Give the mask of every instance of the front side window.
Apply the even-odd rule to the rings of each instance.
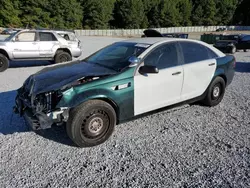
[[[187,64],[191,63],[205,60],[210,59],[208,52],[207,47],[204,46],[200,44],[192,42],[180,42],[180,43],[182,50],[184,58],[184,63]]]
[[[171,44],[166,44],[157,48],[154,50],[145,58],[144,63],[146,65],[150,65],[155,66],[159,69],[162,69],[177,66],[178,64],[178,55],[175,43],[169,43]]]
[[[138,56],[147,49],[150,45],[146,44],[141,44],[125,42],[118,42],[104,48],[90,56],[84,60],[85,62],[95,64],[109,68],[114,70],[119,71],[126,67],[130,64],[128,61],[131,56]]]
[[[16,36],[15,41],[24,42],[31,42],[35,41],[35,34],[36,36],[35,32],[23,32],[25,33],[20,33],[20,34]]]
[[[51,33],[47,32],[49,33],[44,32],[40,32],[39,35],[40,41],[56,41],[56,40],[55,36]]]

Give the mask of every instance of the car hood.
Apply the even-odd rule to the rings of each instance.
[[[96,77],[116,74],[119,73],[115,71],[101,66],[93,63],[87,63],[83,61],[75,61],[73,62],[46,68],[30,76],[24,83],[23,89],[24,88],[27,93],[28,91],[30,95],[35,95],[46,92],[53,91],[57,90],[65,86],[85,77]]]

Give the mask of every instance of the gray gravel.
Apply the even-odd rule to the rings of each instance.
[[[13,63],[11,68],[0,74],[0,187],[107,187],[241,187],[250,187],[250,74],[250,53],[239,52],[235,55],[238,61],[236,74],[232,84],[228,87],[225,97],[220,105],[212,108],[196,105],[187,105],[175,109],[167,110],[143,117],[117,126],[113,135],[107,142],[94,148],[80,149],[74,146],[67,136],[64,129],[57,127],[50,130],[43,131],[38,134],[29,131],[23,119],[11,113],[14,102],[15,91],[29,75],[43,68],[48,62],[39,63],[35,62],[31,63],[25,62],[20,67],[20,63]],[[120,39],[93,37],[84,37],[83,39],[85,49],[84,56],[109,43]]]

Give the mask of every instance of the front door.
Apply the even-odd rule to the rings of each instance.
[[[147,74],[143,75],[137,72],[134,78],[134,111],[135,115],[137,115],[157,109],[180,102],[182,85],[183,81],[183,68],[178,57],[176,43],[167,43],[151,51],[144,59],[144,65],[151,65],[155,66],[159,69],[159,73],[155,74]]]
[[[36,40],[36,33],[34,32],[23,32],[19,34],[16,37],[14,42],[12,42],[13,55],[15,59],[29,59],[38,58],[39,56],[39,48],[38,43]]]

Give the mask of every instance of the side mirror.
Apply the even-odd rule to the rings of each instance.
[[[133,67],[138,65],[140,63],[140,59],[139,58],[135,56],[131,56],[128,61],[129,61],[130,64],[129,67]]]
[[[159,73],[159,71],[157,67],[148,65],[143,65],[145,66],[141,66],[139,69],[139,73],[144,74],[155,74]]]

